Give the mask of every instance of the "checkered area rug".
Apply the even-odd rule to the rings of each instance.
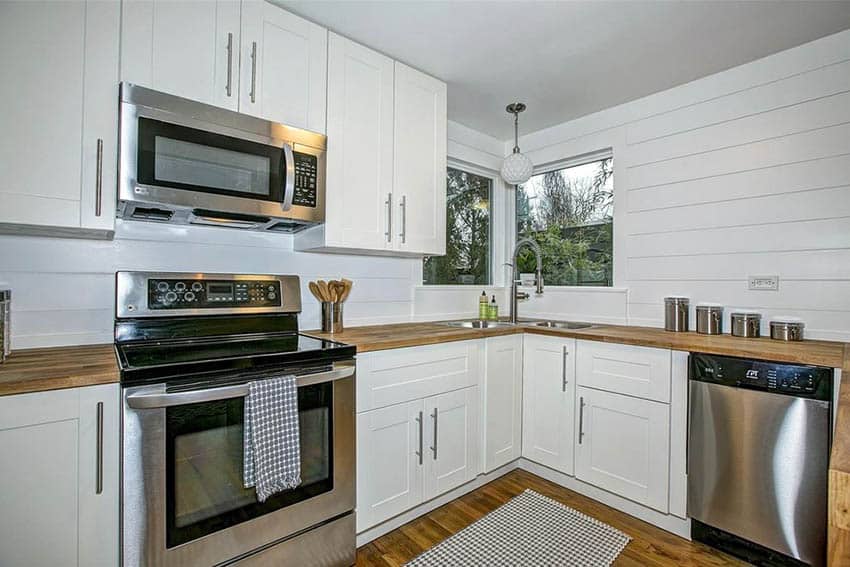
[[[542,567],[547,566],[610,566],[632,538],[606,524],[531,490],[527,489],[521,494],[451,537],[407,563],[407,567],[514,566]]]

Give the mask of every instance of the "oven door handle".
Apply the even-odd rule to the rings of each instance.
[[[283,150],[284,162],[283,166],[284,170],[285,180],[283,199],[281,206],[283,211],[289,211],[293,203],[295,188],[295,162],[292,148],[288,143],[284,143],[282,148]]]
[[[173,392],[140,392],[129,395],[126,400],[128,406],[132,409],[155,409],[221,400],[248,396],[250,389],[249,383],[214,388]],[[355,374],[355,365],[337,367],[329,371],[297,376],[297,386],[301,387],[348,378]]]

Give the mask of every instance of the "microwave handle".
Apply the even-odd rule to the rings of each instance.
[[[239,384],[215,388],[173,392],[137,392],[126,397],[127,405],[132,409],[154,409],[243,397],[248,395],[250,387],[248,383]],[[355,374],[355,365],[337,365],[333,370],[297,376],[297,386],[302,387],[347,378]]]
[[[295,186],[295,168],[294,155],[291,146],[287,143],[283,144],[284,164],[283,163],[284,170],[285,182],[282,206],[282,211],[289,211],[293,202]]]

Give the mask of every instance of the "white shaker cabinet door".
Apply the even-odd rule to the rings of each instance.
[[[525,334],[523,349],[523,430],[522,455],[526,458],[569,475],[573,475],[573,430],[575,387],[575,340]]]
[[[577,401],[576,434],[576,478],[664,513],[668,512],[670,425],[670,406],[666,404],[582,387],[576,390]]]
[[[446,171],[447,149],[447,92],[445,83],[400,63],[395,62],[394,160],[393,207],[395,220],[393,228],[396,249],[402,252],[441,255],[446,253]]]
[[[393,134],[394,64],[392,59],[330,32],[328,52],[328,92],[327,123],[328,145],[327,163],[325,245],[333,247],[380,250],[392,247],[393,234],[391,230],[393,167]]]
[[[421,503],[423,496],[423,476],[425,452],[425,420],[423,402],[419,400],[360,413],[357,417],[357,531],[361,532],[381,522],[399,514]]]
[[[424,455],[426,471],[425,475],[424,496],[426,500],[437,496],[474,479],[478,470],[479,445],[478,388],[476,386],[434,396],[425,400],[425,419],[427,420]]]
[[[291,126],[325,134],[326,129],[327,79],[327,33],[326,29],[262,0],[242,0],[241,62],[239,110],[244,113]]]
[[[520,457],[521,453],[522,408],[523,338],[522,334],[488,338],[485,343],[486,357],[483,385],[484,441],[484,472],[489,472]]]
[[[121,73],[122,80],[197,101],[233,110],[239,110],[240,1],[236,0],[194,0],[186,1],[156,0],[125,0],[123,4],[121,52],[122,56]]]

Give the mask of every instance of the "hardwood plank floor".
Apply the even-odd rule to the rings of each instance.
[[[517,469],[421,517],[414,520],[358,549],[357,567],[399,567],[422,552],[457,532],[529,488],[600,520],[624,532],[633,538],[614,564],[618,567],[742,566],[747,564],[699,543],[693,543],[523,470]]]

